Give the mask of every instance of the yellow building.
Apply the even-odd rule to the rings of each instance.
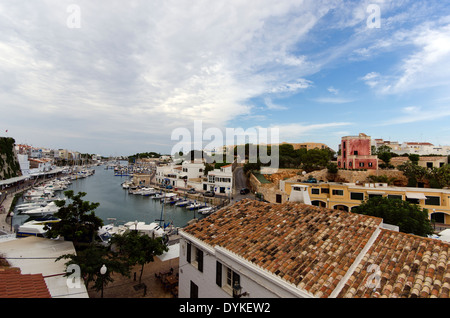
[[[318,206],[349,211],[354,207],[359,205],[365,200],[373,196],[381,196],[390,198],[403,200],[420,205],[423,208],[428,209],[430,217],[438,223],[442,223],[450,225],[450,190],[446,189],[399,187],[389,186],[384,183],[373,183],[360,185],[348,183],[302,183],[291,181],[282,181],[281,188],[289,196],[294,185],[307,185],[311,204]]]

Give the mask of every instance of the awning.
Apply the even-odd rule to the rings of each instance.
[[[406,197],[409,199],[427,199],[427,197],[422,193],[418,193],[406,192]]]
[[[378,191],[367,191],[368,194],[379,195],[384,195],[385,193],[386,192]]]

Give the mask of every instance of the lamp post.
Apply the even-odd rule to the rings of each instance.
[[[104,281],[104,278],[107,271],[107,267],[103,264],[100,270],[100,273],[102,276],[101,275],[102,279],[102,285],[101,294],[101,298],[103,298]]]

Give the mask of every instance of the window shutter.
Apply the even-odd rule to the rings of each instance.
[[[203,272],[203,251],[198,249],[197,252],[198,261],[197,259],[198,265],[198,270],[201,272]]]
[[[188,263],[191,263],[191,245],[192,244],[188,243],[187,244],[186,259]]]
[[[216,284],[220,287],[222,287],[222,264],[220,262],[216,261]]]

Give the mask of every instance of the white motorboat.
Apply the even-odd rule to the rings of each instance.
[[[183,199],[175,203],[175,206],[178,206],[182,207],[187,205],[191,203],[189,200],[183,200]]]
[[[46,230],[45,229],[45,225],[61,221],[58,219],[50,219],[48,220],[35,220],[27,222],[20,226],[16,234],[16,237],[25,237],[30,236],[45,237]]]
[[[125,189],[129,189],[132,184],[133,184],[132,181],[126,181],[122,183],[122,188]]]
[[[22,214],[33,215],[43,215],[56,213],[59,209],[59,208],[54,201],[50,202],[50,203],[43,207],[40,207],[38,208],[25,211],[22,212]]]
[[[200,208],[202,205],[202,203],[199,203],[196,202],[192,203],[190,205],[186,206],[187,209],[192,210]]]
[[[212,207],[205,207],[198,210],[198,211],[200,214],[207,215],[213,212],[214,208]]]
[[[154,188],[142,188],[139,193],[139,194],[143,196],[147,196],[155,194],[156,192]]]

